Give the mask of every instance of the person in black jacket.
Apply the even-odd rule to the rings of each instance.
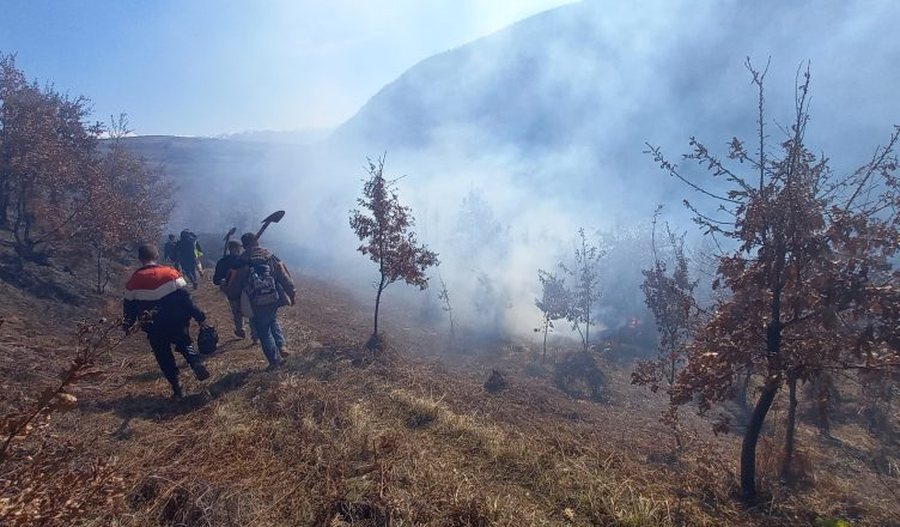
[[[161,371],[172,387],[174,398],[181,398],[182,392],[178,377],[178,368],[171,349],[172,345],[182,354],[198,380],[205,380],[210,374],[201,362],[199,354],[194,349],[189,332],[189,324],[193,317],[201,326],[205,325],[206,316],[194,303],[186,287],[186,282],[174,268],[157,264],[158,250],[154,245],[142,245],[137,252],[142,266],[136,270],[126,284],[123,305],[123,329],[129,333],[138,322],[146,333]]]
[[[164,246],[164,263],[178,269],[180,268],[177,250],[177,241],[174,234],[169,234],[168,239]]]
[[[227,254],[217,262],[213,279],[214,285],[220,286],[221,290],[225,293],[229,303],[233,317],[235,336],[241,339],[245,338],[246,334],[243,328],[243,320],[244,316],[242,311],[241,304],[240,291],[230,293],[227,289],[227,283],[231,270],[241,266],[241,257],[242,245],[237,241],[229,241],[227,245],[228,254]],[[251,323],[251,338],[255,343],[256,339],[255,332]]]
[[[192,284],[193,289],[197,290],[198,284],[197,272],[198,262],[197,254],[200,249],[197,240],[197,236],[193,233],[187,230],[183,230],[180,234],[180,238],[176,246],[178,258],[182,273]]]

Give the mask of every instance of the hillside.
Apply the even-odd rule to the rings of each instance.
[[[733,498],[735,436],[711,437],[708,424],[686,416],[695,433],[677,462],[670,458],[667,433],[655,418],[661,406],[648,394],[628,385],[628,367],[606,364],[609,380],[602,403],[571,399],[554,386],[526,343],[448,351],[442,331],[409,323],[407,312],[395,304],[385,313],[390,349],[375,361],[360,345],[370,327],[368,307],[329,284],[302,276],[298,307],[284,311],[283,321],[292,353],[284,370],[266,373],[259,348],[228,338],[226,304],[210,284],[204,283],[196,296],[224,337],[221,352],[206,361],[214,376],[202,384],[187,379],[185,400],[172,402],[142,335],[134,337],[102,360],[100,378],[85,381],[77,386],[78,407],[68,414],[58,414],[28,440],[15,444],[15,457],[3,466],[0,517],[7,526],[32,524],[9,515],[13,510],[66,514],[41,520],[43,525],[459,525],[812,525],[816,518],[834,516],[854,520],[854,525],[897,525],[900,509],[890,490],[898,479],[876,475],[866,460],[876,444],[853,424],[835,425],[834,440],[820,441],[810,429],[801,428],[801,445],[809,445],[809,469],[815,483],[790,495],[778,491],[771,464],[763,468],[765,488],[776,496],[763,510],[744,512]],[[8,399],[19,390],[32,396],[66,364],[65,354],[42,352],[49,348],[65,348],[72,322],[60,322],[42,332],[3,330],[2,356],[35,366],[4,377],[4,408],[30,401]],[[510,386],[491,394],[482,385],[492,368],[502,369]],[[780,440],[771,429],[762,450],[770,453]],[[44,458],[54,461],[53,469],[34,480]],[[9,483],[30,481],[28,489]]]
[[[620,210],[634,204],[651,211],[654,203],[670,201],[673,185],[658,175],[643,152],[645,141],[682,152],[690,135],[718,146],[734,136],[751,135],[756,117],[755,94],[743,65],[747,56],[762,70],[769,56],[772,64],[766,78],[769,117],[781,122],[789,117],[797,67],[809,61],[813,76],[815,126],[811,128],[812,140],[834,158],[852,164],[868,155],[868,146],[883,141],[900,106],[891,102],[900,80],[889,65],[900,58],[900,44],[883,45],[890,30],[881,19],[865,17],[877,10],[889,19],[899,15],[897,3],[841,2],[795,3],[722,1],[699,6],[693,2],[647,2],[635,4],[603,0],[588,0],[541,13],[474,42],[423,60],[384,88],[335,132],[334,141],[360,145],[363,151],[452,153],[450,159],[502,156],[515,168],[517,179],[564,196],[595,200],[598,207]],[[628,190],[645,183],[647,191],[638,196]],[[772,141],[779,141],[778,132],[772,127]],[[810,32],[793,30],[798,26],[810,28]],[[884,112],[883,104],[892,105],[893,111]],[[825,40],[812,35],[828,32]]]
[[[703,4],[683,1],[634,3],[590,0],[540,13],[501,31],[421,61],[379,91],[325,141],[303,146],[289,144],[291,135],[264,134],[252,140],[140,137],[128,140],[134,150],[167,167],[181,190],[174,228],[214,229],[234,219],[202,217],[193,211],[238,200],[266,210],[301,203],[310,216],[297,225],[305,236],[328,230],[330,222],[317,222],[316,217],[350,209],[364,157],[390,152],[390,166],[411,176],[405,183],[415,188],[423,205],[446,218],[470,189],[483,189],[506,222],[529,223],[526,212],[493,196],[514,187],[523,195],[516,200],[541,200],[563,217],[567,211],[591,217],[591,223],[644,222],[659,202],[678,212],[684,188],[660,173],[644,151],[648,142],[676,157],[687,149],[688,138],[695,135],[719,153],[733,136],[753,138],[757,96],[743,63],[748,56],[760,70],[772,58],[766,82],[769,141],[781,142],[780,124],[790,119],[797,69],[804,64],[811,66],[813,101],[809,142],[833,159],[836,172],[853,170],[870,156],[873,146],[884,142],[900,110],[896,95],[900,82],[894,66],[900,59],[900,50],[889,23],[900,15],[897,2],[835,1],[804,3],[723,1]]]

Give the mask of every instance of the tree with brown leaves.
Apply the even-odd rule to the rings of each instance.
[[[659,208],[654,215],[651,235],[654,263],[652,268],[643,270],[644,280],[641,286],[645,298],[645,302],[655,319],[658,335],[657,354],[655,358],[637,363],[632,375],[632,384],[646,386],[655,394],[662,388],[668,397],[668,405],[660,420],[672,430],[676,450],[681,448],[682,440],[678,424],[678,407],[675,389],[677,378],[687,359],[687,348],[692,330],[696,327],[699,315],[699,310],[694,298],[694,292],[697,282],[690,279],[687,258],[684,253],[684,236],[678,236],[666,225],[669,259],[659,253],[656,243],[656,230]],[[671,260],[671,272],[668,268]]]
[[[160,171],[149,168],[144,161],[129,154],[119,142],[129,133],[127,120],[124,115],[112,121],[108,131],[110,138],[104,153],[98,140],[105,129],[99,124],[87,125],[89,104],[86,98],[69,98],[50,88],[27,82],[22,71],[18,69],[12,56],[2,56],[0,60],[0,207],[0,228],[10,233],[2,243],[13,248],[21,260],[44,262],[56,252],[83,250],[86,241],[96,253],[97,271],[96,290],[102,293],[109,278],[102,263],[121,252],[127,243],[157,238],[172,209],[171,187]]]
[[[81,222],[91,202],[91,196],[87,186],[96,171],[95,154],[102,127],[98,124],[90,125],[86,123],[89,112],[89,101],[82,97],[73,98],[59,93],[51,87],[27,82],[23,73],[16,67],[14,56],[0,56],[0,177],[0,224],[10,231],[12,240],[4,240],[4,245],[13,247],[22,260],[44,262],[62,244],[78,235]]]
[[[109,281],[108,261],[112,257],[119,256],[130,249],[129,245],[136,242],[158,239],[173,209],[172,186],[160,171],[148,166],[146,162],[127,151],[121,141],[130,134],[127,117],[122,113],[117,119],[112,119],[108,131],[109,138],[105,155],[99,159],[97,170],[93,171],[86,187],[91,197],[82,222],[84,234],[95,254],[96,270],[96,292],[103,293]]]
[[[798,382],[805,382],[831,370],[895,370],[900,368],[900,273],[894,266],[900,242],[900,183],[897,179],[895,149],[900,133],[897,126],[885,146],[877,148],[871,160],[848,176],[836,177],[828,167],[827,160],[812,153],[805,143],[808,114],[809,71],[804,72],[797,85],[794,118],[778,153],[770,152],[766,140],[763,87],[766,72],[754,70],[748,59],[747,66],[758,92],[757,148],[752,155],[738,138],[731,141],[728,158],[751,170],[743,175],[729,168],[696,139],[691,140],[692,151],[684,157],[704,167],[727,188],[722,193],[693,182],[652,146],[649,151],[664,171],[716,202],[723,217],[718,218],[685,201],[709,236],[724,240],[714,285],[725,293],[716,301],[709,318],[693,335],[686,366],[679,376],[676,391],[681,403],[696,400],[704,412],[715,402],[730,398],[737,379],[748,373],[759,379],[759,395],[743,437],[740,466],[742,497],[749,502],[757,501],[756,445],[766,417],[782,386],[788,386],[788,405],[783,475],[789,476],[793,454]]]
[[[437,254],[418,242],[415,233],[411,230],[415,223],[410,208],[401,204],[395,186],[397,180],[388,180],[383,175],[385,155],[375,160],[368,159],[367,171],[370,177],[364,182],[363,196],[356,201],[360,208],[350,211],[350,225],[363,244],[358,247],[359,252],[367,256],[379,266],[379,280],[375,283],[376,293],[374,318],[373,343],[378,343],[378,317],[382,294],[387,286],[401,279],[407,283],[423,290],[428,287],[428,279],[424,272],[430,267],[438,264]]]

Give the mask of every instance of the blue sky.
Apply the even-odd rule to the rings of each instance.
[[[111,0],[93,1],[3,0],[0,10],[0,52],[17,54],[18,65],[31,77],[55,83],[59,90],[89,97],[93,102],[96,119],[107,120],[109,115],[126,111],[137,134],[213,135],[248,130],[286,130],[334,126],[349,117],[379,89],[420,60],[495,31],[532,14],[563,4],[570,0],[284,0],[262,1],[163,0],[157,1]]]

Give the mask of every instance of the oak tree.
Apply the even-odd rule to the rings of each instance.
[[[678,424],[678,406],[675,392],[676,382],[687,358],[687,350],[691,335],[699,319],[700,312],[693,295],[697,282],[690,278],[687,258],[684,252],[684,236],[677,236],[666,223],[666,237],[668,256],[661,254],[656,243],[656,229],[659,209],[656,210],[651,231],[652,249],[654,260],[652,268],[643,270],[644,280],[641,286],[646,305],[653,315],[657,328],[658,340],[656,356],[652,359],[638,362],[632,375],[632,384],[647,386],[654,394],[662,389],[667,396],[668,403],[661,419],[672,431],[676,449],[681,448],[682,440]]]
[[[900,195],[894,151],[900,132],[897,126],[885,146],[877,148],[871,160],[849,175],[838,177],[828,167],[827,159],[816,155],[806,145],[810,77],[808,69],[798,78],[793,121],[776,151],[769,149],[765,125],[764,71],[756,71],[748,61],[747,65],[758,93],[758,114],[755,153],[736,138],[731,141],[727,157],[739,166],[733,170],[698,140],[691,138],[692,151],[683,157],[706,168],[725,191],[693,182],[654,146],[649,150],[663,170],[719,204],[718,213],[705,211],[686,200],[697,221],[709,235],[723,241],[714,286],[726,292],[717,299],[708,319],[692,336],[687,364],[679,376],[677,391],[680,402],[698,401],[701,411],[707,411],[713,402],[728,399],[738,378],[748,373],[759,379],[759,394],[743,438],[740,463],[742,495],[749,503],[757,500],[756,447],[764,422],[782,386],[789,390],[783,473],[788,472],[793,454],[797,383],[812,380],[826,372],[843,369],[888,370],[900,368],[900,295],[898,270],[893,267],[900,244]]]
[[[144,159],[137,157],[125,148],[123,141],[131,132],[126,114],[120,114],[119,118],[111,118],[107,134],[105,155],[99,157],[97,170],[93,171],[87,186],[90,199],[82,221],[84,235],[95,254],[96,274],[95,286],[98,293],[102,293],[109,281],[109,260],[129,251],[130,246],[137,242],[158,239],[173,209],[172,186],[161,171],[148,165]]]
[[[56,91],[53,87],[27,81],[22,71],[16,67],[14,55],[0,56],[0,224],[10,232],[12,238],[2,243],[13,248],[22,260],[45,262],[58,246],[80,234],[81,221],[92,200],[88,186],[96,170],[96,147],[103,126],[87,123],[90,103],[83,97],[70,97]]]
[[[379,278],[375,285],[376,290],[373,337],[377,343],[378,335],[378,318],[382,295],[386,287],[400,279],[423,290],[428,287],[428,278],[425,273],[428,268],[438,264],[437,254],[418,242],[415,234],[412,230],[415,224],[410,208],[401,204],[395,186],[397,180],[387,180],[384,175],[385,156],[381,156],[375,160],[368,159],[367,171],[370,176],[364,182],[362,197],[357,199],[359,208],[350,211],[350,226],[363,243],[357,249],[378,265]]]

